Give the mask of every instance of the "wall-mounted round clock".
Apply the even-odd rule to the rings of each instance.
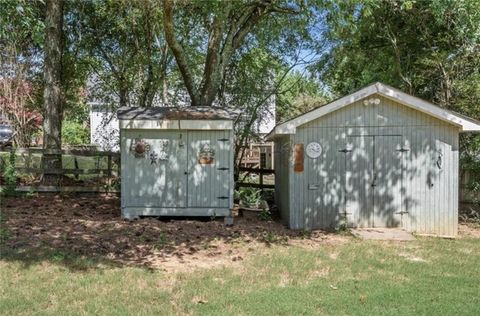
[[[314,159],[319,157],[322,153],[322,147],[319,143],[315,142],[310,142],[306,147],[306,153],[309,158],[313,158]]]

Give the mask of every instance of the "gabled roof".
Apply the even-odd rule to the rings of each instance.
[[[277,135],[284,134],[295,134],[296,128],[307,123],[347,106],[355,102],[370,96],[374,94],[378,94],[411,108],[417,110],[453,125],[458,126],[461,132],[476,131],[480,131],[480,122],[460,114],[449,111],[431,103],[403,92],[399,90],[378,82],[346,96],[292,119],[278,125],[267,135],[267,139],[271,139]]]

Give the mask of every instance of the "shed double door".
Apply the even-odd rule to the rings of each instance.
[[[347,140],[348,155],[346,161],[346,210],[349,227],[394,227],[401,226],[402,202],[402,184],[403,180],[402,163],[402,136],[349,136]]]
[[[220,208],[229,207],[231,182],[231,162],[234,158],[230,158],[231,150],[230,131],[192,131],[188,133],[188,143],[186,173],[187,175],[187,207],[212,208]],[[207,148],[209,148],[214,151],[214,158],[212,164],[201,164],[199,160],[199,154]]]
[[[149,152],[144,158],[138,158],[128,151],[124,156],[124,182],[130,184],[125,192],[129,197],[128,205],[167,208],[220,208],[229,207],[230,191],[231,186],[230,131],[161,131],[148,130],[140,133],[136,131],[127,131],[125,149],[128,150],[137,139],[144,139],[149,145]],[[207,164],[200,164],[199,156],[202,151],[209,149],[213,152],[214,160]],[[158,159],[152,160],[152,156]]]

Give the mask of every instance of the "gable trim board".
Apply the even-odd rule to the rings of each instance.
[[[381,83],[377,82],[358,91],[327,104],[276,126],[266,137],[269,141],[278,135],[287,134],[295,134],[296,128],[309,122],[324,116],[372,95],[378,94],[406,106],[424,113],[455,126],[458,127],[460,132],[471,132],[480,131],[480,122],[475,120],[439,107],[431,103],[403,92],[399,90]]]

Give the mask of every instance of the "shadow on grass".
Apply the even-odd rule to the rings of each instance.
[[[36,265],[42,262],[48,262],[54,264],[60,265],[71,271],[87,271],[92,269],[121,267],[123,265],[118,262],[113,261],[100,256],[89,256],[57,249],[39,248],[33,248],[13,249],[5,247],[2,247],[0,259],[4,261],[19,263],[22,269],[27,269],[33,265]]]

